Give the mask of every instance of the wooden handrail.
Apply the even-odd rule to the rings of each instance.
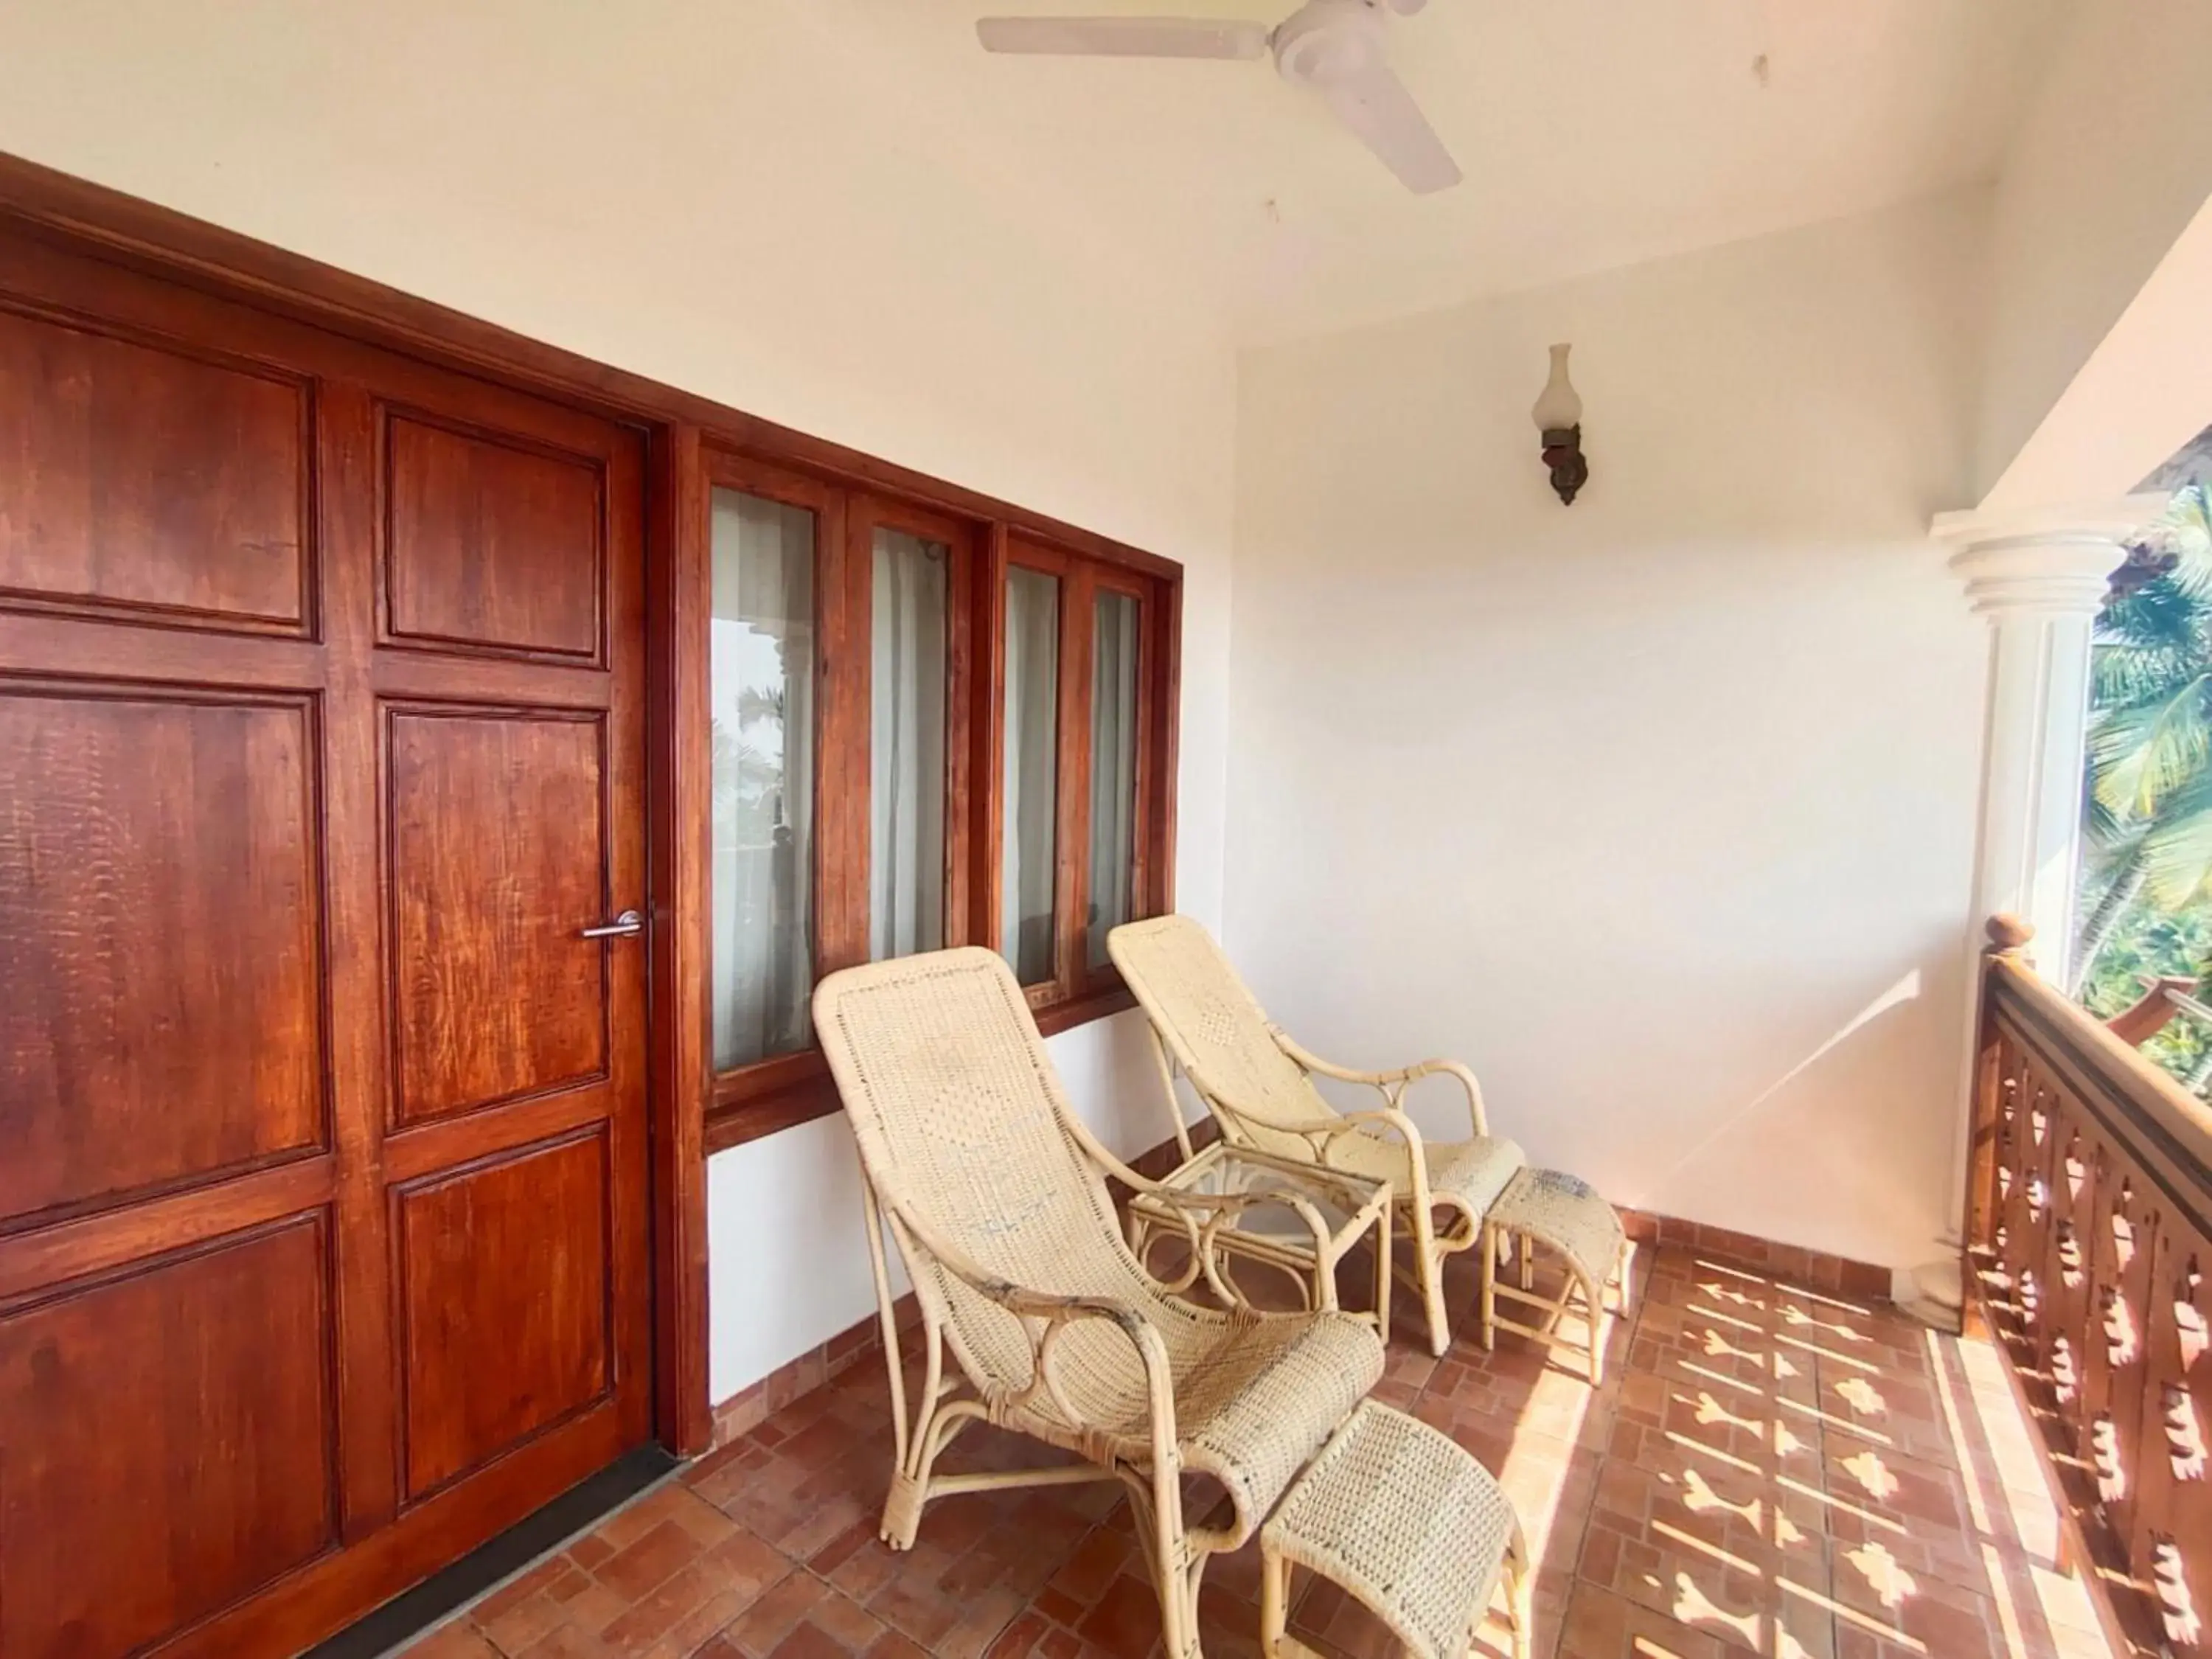
[[[2033,933],[2014,917],[1993,918],[1983,983],[1967,1203],[1968,1282],[1981,1319],[1999,1346],[2047,1453],[2046,1466],[2079,1553],[2095,1567],[2087,1582],[2116,1640],[2180,1654],[2212,1654],[2212,1357],[2206,1340],[2212,1278],[2212,1109],[2034,972],[2024,954]]]
[[[2198,983],[2194,976],[2171,975],[2150,979],[2137,1002],[2106,1020],[2105,1025],[2124,1042],[2137,1047],[2166,1026],[2180,1012],[2186,1012],[2192,1000],[2185,995]]]

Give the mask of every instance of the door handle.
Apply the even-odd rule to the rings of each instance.
[[[641,913],[634,908],[624,910],[612,921],[581,929],[580,937],[588,939],[636,936],[643,932],[644,923]]]

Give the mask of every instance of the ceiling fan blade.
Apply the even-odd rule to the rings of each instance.
[[[988,52],[1007,53],[1231,59],[1260,58],[1267,55],[1270,32],[1266,26],[1252,21],[1192,18],[1070,17],[986,17],[976,23],[978,39]]]
[[[1461,183],[1463,174],[1401,82],[1379,60],[1360,71],[1319,88],[1337,117],[1359,137],[1412,191],[1425,195]]]

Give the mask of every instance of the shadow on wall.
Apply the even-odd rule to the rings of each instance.
[[[1804,1006],[1836,1007],[1832,1024],[1762,1085],[1688,1091],[1668,1122],[1629,1132],[1613,1159],[1618,1200],[1651,1212],[1720,1224],[1787,1243],[1898,1268],[1922,1258],[1943,1228],[1958,1043],[1962,1029],[1961,945],[1936,951],[1850,1000],[1802,987]],[[1777,1047],[1771,1041],[1751,1045],[1736,1066]]]
[[[1921,998],[1923,975],[1915,967],[1876,996],[1817,1047],[1751,1099],[1713,1124],[1704,1135],[1650,1180],[1635,1197],[1620,1200],[1637,1207],[1663,1211],[1676,1174],[1693,1166],[1710,1151],[1765,1108],[1784,1098],[1790,1085],[1892,1010]]]
[[[1943,1226],[1960,1030],[1964,943],[1947,934],[1883,971],[1843,976],[1813,961],[1776,965],[1751,987],[1691,997],[1705,1015],[1693,1025],[1680,1018],[1684,992],[1699,979],[1692,964],[1650,969],[1672,985],[1664,997],[1639,997],[1639,972],[1611,972],[1601,987],[1552,988],[1587,1011],[1563,1024],[1538,988],[1512,982],[1494,1000],[1471,993],[1449,1033],[1377,993],[1370,975],[1322,992],[1329,1031],[1307,1036],[1295,1015],[1284,1023],[1330,1058],[1363,1066],[1399,1065],[1433,1054],[1466,1060],[1482,1080],[1492,1132],[1520,1141],[1533,1164],[1565,1168],[1590,1180],[1617,1203],[1895,1268],[1922,1260]],[[1407,1091],[1407,1108],[1425,1134],[1457,1139],[1468,1130],[1455,1091],[1427,1082]],[[1462,952],[1456,982],[1471,988],[1501,983],[1480,957]],[[1326,1082],[1323,1090],[1344,1109],[1372,1103]],[[1542,1034],[1572,1029],[1583,1040],[1564,1048]]]

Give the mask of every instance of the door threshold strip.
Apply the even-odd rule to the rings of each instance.
[[[307,1651],[301,1659],[377,1659],[402,1645],[576,1534],[589,1528],[678,1468],[679,1461],[659,1445],[647,1445],[625,1455],[428,1578]]]

